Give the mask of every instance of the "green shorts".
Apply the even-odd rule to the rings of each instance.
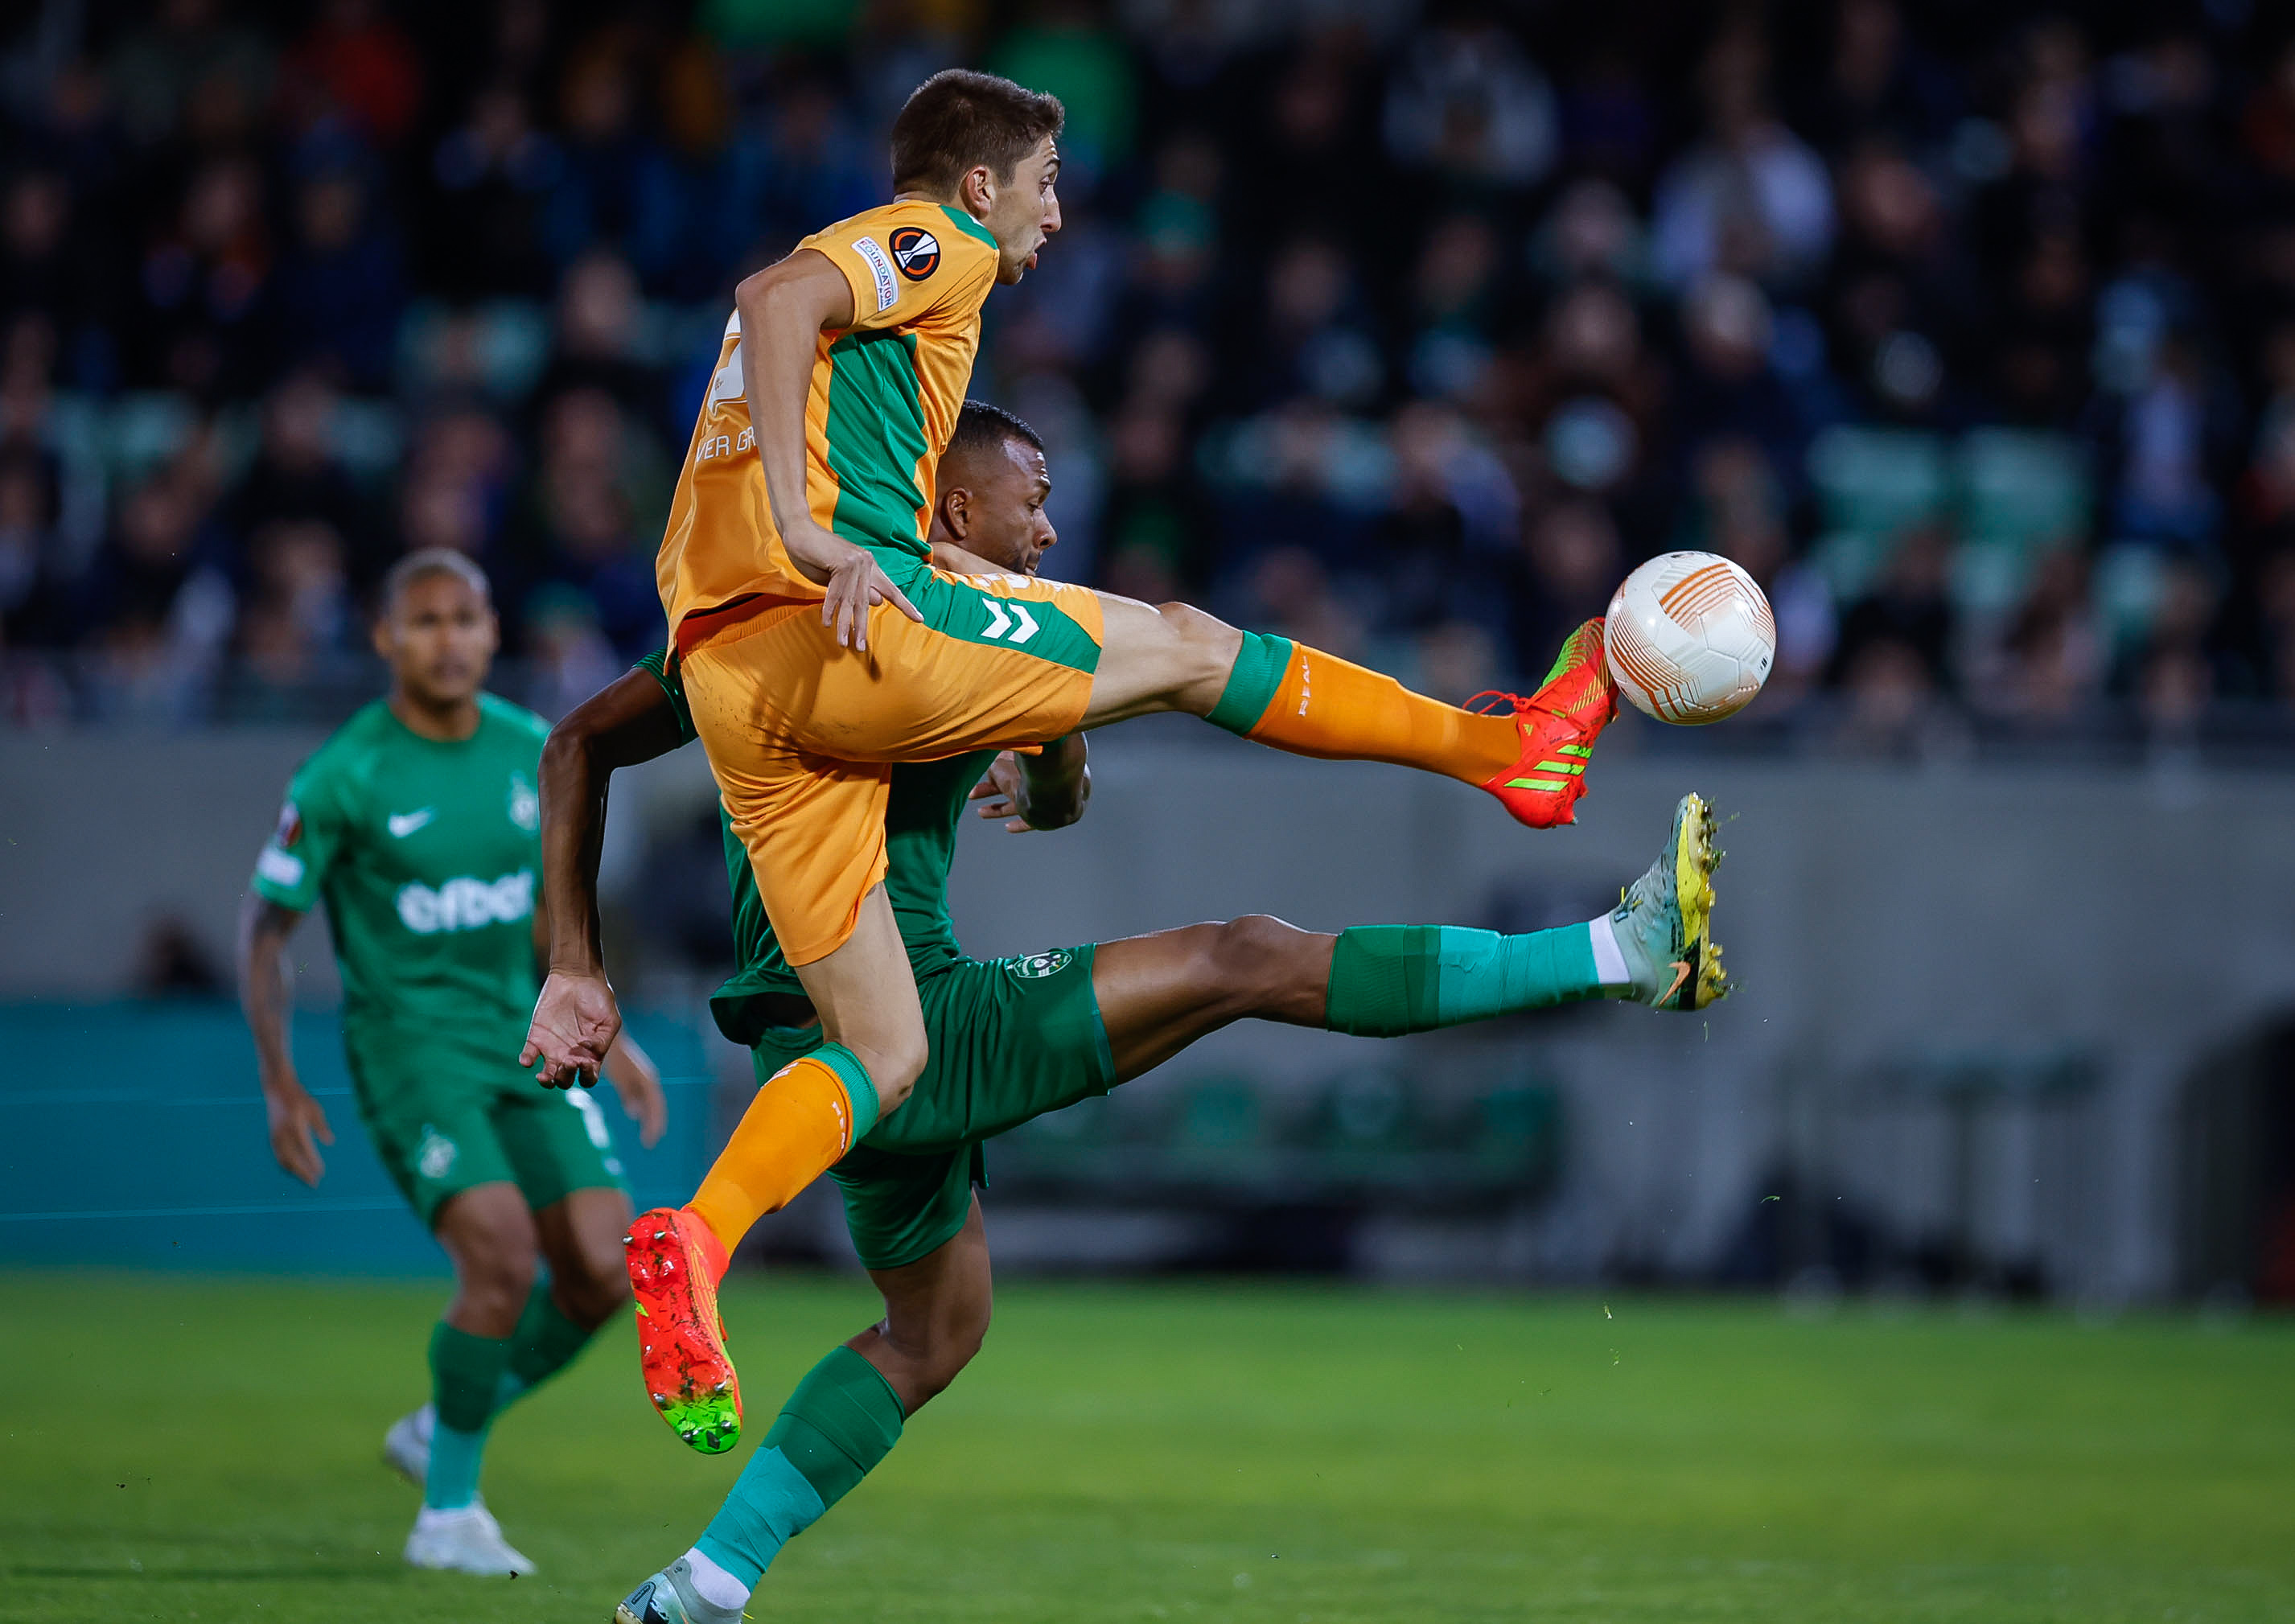
[[[516,1184],[530,1209],[540,1212],[577,1189],[626,1187],[604,1114],[587,1089],[546,1089],[515,1064],[494,1063],[461,1046],[400,1040],[348,1045],[347,1055],[358,1108],[383,1165],[428,1228],[446,1199],[479,1184],[505,1180]]]
[[[931,1057],[906,1101],[886,1117],[830,1171],[843,1190],[849,1231],[864,1267],[883,1270],[915,1262],[955,1236],[968,1218],[974,1185],[986,1183],[981,1141],[1087,1098],[1107,1093],[1115,1082],[1114,1063],[1091,983],[1094,947],[1087,946],[993,961],[961,960],[919,982]],[[752,1050],[759,1083],[821,1042],[819,1028],[768,1030]]]

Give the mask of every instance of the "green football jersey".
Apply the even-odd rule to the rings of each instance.
[[[537,991],[532,923],[540,869],[538,766],[547,725],[541,718],[490,695],[481,695],[479,728],[470,739],[445,743],[417,736],[379,701],[364,707],[320,747],[293,777],[275,833],[258,855],[252,887],[261,897],[300,911],[323,898],[344,986],[346,1038],[355,1056],[363,1044],[412,1032],[514,1065]]]
[[[914,972],[920,979],[963,958],[949,911],[947,892],[957,836],[970,792],[994,758],[994,752],[976,752],[940,761],[897,765],[893,769],[886,822],[887,868],[885,886]],[[720,807],[731,896],[737,971],[711,998],[712,1012],[722,1032],[734,1042],[752,1044],[765,1024],[750,1002],[760,993],[802,994],[801,983],[779,948],[755,885],[747,853]],[[696,736],[680,680],[659,650],[638,662],[662,687],[674,711],[682,739],[690,743]]]

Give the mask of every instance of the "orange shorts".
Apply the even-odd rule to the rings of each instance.
[[[783,952],[794,967],[820,960],[850,938],[862,900],[886,874],[885,817],[893,764],[1047,742],[1074,730],[1085,714],[1104,633],[1098,599],[1087,588],[1014,575],[960,576],[925,566],[894,569],[887,570],[927,618],[922,625],[885,604],[870,611],[867,651],[838,647],[816,603],[777,604],[707,629],[680,648],[682,686],[733,828],[746,845],[764,909]]]

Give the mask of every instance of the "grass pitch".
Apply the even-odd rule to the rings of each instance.
[[[987,1351],[862,1488],[783,1555],[751,1608],[757,1620],[1058,1624],[1727,1620],[2295,1620],[2295,1325],[2259,1321],[2224,1332],[2171,1318],[2086,1329],[2062,1318],[1861,1311],[1798,1321],[1767,1303],[1415,1294],[1245,1284],[1208,1286],[1025,1286],[1004,1292]],[[437,1284],[331,1284],[37,1273],[0,1280],[0,1620],[603,1621],[621,1592],[688,1544],[747,1453],[708,1461],[679,1447],[638,1393],[627,1326],[497,1426],[487,1496],[542,1577],[499,1583],[406,1571],[396,1558],[416,1498],[377,1463],[384,1425],[423,1395],[423,1342],[443,1292]],[[725,1299],[757,1437],[797,1374],[876,1310],[860,1282],[738,1282]]]

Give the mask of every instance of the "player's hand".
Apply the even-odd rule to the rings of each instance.
[[[783,536],[784,548],[806,574],[823,582],[822,624],[833,628],[838,646],[867,649],[869,610],[878,603],[889,603],[921,624],[922,615],[886,574],[873,553],[815,525],[791,526]]]
[[[625,1114],[637,1126],[641,1147],[650,1149],[658,1144],[665,1134],[667,1118],[666,1096],[657,1066],[633,1040],[625,1035],[615,1043],[606,1057],[605,1072],[618,1095]]]
[[[282,1169],[308,1186],[316,1187],[324,1173],[324,1163],[315,1144],[333,1145],[334,1138],[322,1106],[296,1081],[290,1080],[265,1088],[269,1138],[275,1157]]]
[[[622,1022],[612,990],[602,975],[580,975],[552,970],[543,983],[519,1058],[521,1068],[541,1064],[535,1078],[546,1087],[592,1086],[619,1033]]]
[[[1007,831],[1017,833],[1032,832],[1033,827],[1025,819],[1026,779],[1015,752],[1007,750],[997,755],[982,779],[970,791],[968,799],[981,802],[977,815],[985,820],[1005,819]]]

